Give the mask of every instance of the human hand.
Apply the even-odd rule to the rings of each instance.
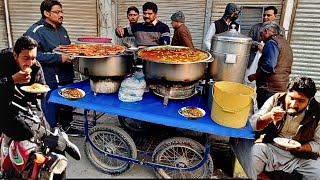
[[[255,80],[256,80],[256,75],[254,74],[252,74],[248,76],[248,80],[251,82]]]
[[[31,75],[31,72],[29,71],[25,71],[27,70],[23,71],[22,70],[18,72],[13,75],[12,77],[15,84],[19,84],[28,83],[30,81],[31,77],[30,73]]]
[[[269,115],[272,120],[276,122],[276,121],[280,121],[284,116],[286,112],[285,113],[285,109],[284,111],[280,106],[275,106],[277,107],[273,107],[269,113]]]
[[[74,58],[68,55],[64,54],[62,54],[62,63],[71,63]]]
[[[122,26],[118,26],[116,29],[116,34],[122,37],[124,36],[124,30]]]
[[[260,53],[261,53],[264,47],[264,43],[259,43],[258,45],[258,49]]]

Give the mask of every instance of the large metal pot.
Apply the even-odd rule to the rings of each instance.
[[[231,81],[239,83],[243,83],[243,81],[248,61],[250,53],[250,50],[252,42],[251,38],[243,35],[238,32],[234,28],[229,31],[222,33],[214,35],[212,39],[211,48],[210,52],[214,58],[213,62],[209,64],[209,71],[214,81]]]
[[[142,58],[144,57],[140,57],[143,61],[143,71],[146,77],[147,78],[153,80],[169,81],[180,82],[191,82],[196,81],[202,79],[205,73],[207,63],[212,61],[210,53],[208,53],[209,56],[210,57],[201,61],[193,62],[159,62],[147,59]],[[157,48],[157,46],[153,46],[155,47],[147,47],[150,48]]]
[[[87,76],[111,77],[122,76],[124,76],[131,72],[130,71],[133,65],[134,57],[134,53],[129,51],[125,51],[124,53],[117,55],[113,55],[106,57],[97,58],[83,57],[79,57],[78,60],[78,68],[81,73]]]

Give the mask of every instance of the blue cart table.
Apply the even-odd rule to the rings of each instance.
[[[74,83],[63,87],[75,87],[84,90],[86,94],[83,98],[71,101],[61,97],[58,93],[59,89],[53,91],[49,99],[49,102],[66,105],[111,114],[123,116],[163,125],[188,129],[206,133],[224,136],[240,138],[252,139],[255,137],[249,122],[245,127],[237,129],[222,126],[214,122],[210,117],[210,111],[207,106],[207,102],[202,97],[197,95],[191,98],[183,100],[170,100],[167,106],[162,106],[163,98],[159,97],[151,92],[144,93],[142,101],[136,102],[123,102],[118,99],[118,93],[110,94],[99,94],[95,95],[90,89],[90,85],[89,81],[81,81],[83,82]],[[205,116],[196,120],[189,120],[179,114],[177,110],[186,106],[195,106],[204,109],[206,113]]]
[[[90,90],[90,84],[88,80],[71,84],[70,84],[55,90],[50,94],[49,102],[71,106],[88,110],[110,114],[123,116],[162,125],[187,129],[217,135],[230,137],[242,140],[250,140],[250,143],[254,138],[254,133],[248,121],[245,127],[236,129],[222,126],[214,122],[210,117],[210,111],[207,106],[207,102],[201,95],[196,95],[191,98],[180,100],[174,100],[170,99],[167,106],[163,106],[163,98],[156,95],[151,92],[144,93],[142,100],[137,102],[123,102],[118,99],[118,93],[110,94],[94,94],[94,92]],[[179,114],[177,110],[186,106],[195,106],[204,109],[206,113],[205,116],[196,120],[189,120]],[[59,95],[58,92],[63,87],[74,87],[82,89],[86,94],[83,98],[76,100],[68,100]],[[246,157],[243,161],[238,157],[241,164],[245,166],[244,168],[248,176],[250,177],[249,173],[246,169],[250,168],[247,161],[248,157],[248,152],[244,152],[247,153]],[[139,164],[140,162],[130,159],[130,161]],[[123,158],[124,160],[128,160],[130,158]],[[238,156],[236,147],[236,156]],[[110,156],[114,158],[119,156]],[[157,167],[163,168],[161,165]],[[144,163],[145,164],[153,164],[151,163]]]

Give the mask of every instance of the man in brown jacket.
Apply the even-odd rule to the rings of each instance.
[[[184,12],[178,11],[171,16],[171,20],[172,20],[171,24],[174,29],[174,36],[173,36],[171,45],[176,46],[184,46],[193,48],[193,46],[191,34],[189,30],[185,25],[184,23],[185,21],[185,17],[183,13]]]
[[[265,101],[275,93],[280,92],[286,92],[286,84],[288,83],[293,61],[293,53],[289,43],[285,38],[279,35],[280,27],[276,23],[272,22],[265,22],[260,29],[260,35],[265,44],[260,58],[258,64],[258,68],[255,74],[249,75],[248,78],[251,81],[256,80],[257,86],[257,100],[258,108],[261,108]]]
[[[284,177],[278,178],[273,176],[279,175],[281,171],[291,174],[289,179],[298,179],[299,175],[304,176],[300,179],[305,179],[320,180],[320,160],[319,156],[320,148],[320,104],[316,101],[314,96],[317,91],[315,83],[311,78],[303,76],[301,77],[298,76],[291,79],[288,85],[286,93],[277,93],[267,100],[259,111],[250,118],[250,122],[254,131],[258,131],[261,134],[265,134],[261,143],[255,143],[252,148],[252,168],[254,176],[258,175],[262,179],[284,179]],[[291,173],[296,174],[293,178]]]

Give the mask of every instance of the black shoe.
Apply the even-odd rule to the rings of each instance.
[[[61,127],[60,129],[68,135],[71,136],[75,137],[80,136],[84,133],[82,132],[78,129],[75,128],[71,126],[67,126],[69,127]]]

